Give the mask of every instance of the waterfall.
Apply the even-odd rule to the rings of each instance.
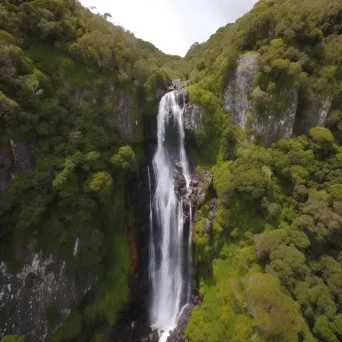
[[[176,327],[180,313],[190,300],[190,286],[191,222],[192,218],[191,207],[189,211],[189,232],[185,231],[184,220],[183,197],[177,197],[175,189],[174,169],[176,162],[186,184],[186,191],[189,195],[190,183],[190,175],[188,161],[184,147],[183,110],[177,102],[177,96],[182,95],[176,92],[170,92],[163,97],[160,102],[157,121],[158,137],[158,145],[153,161],[153,174],[155,181],[155,191],[152,199],[150,170],[148,170],[150,193],[150,238],[149,242],[150,256],[149,268],[151,288],[151,299],[150,316],[152,327],[159,330],[160,342],[165,342],[170,331]],[[170,144],[167,137],[172,134],[177,136],[177,144]],[[185,238],[189,233],[188,242]]]
[[[149,223],[150,229],[149,250],[149,271],[151,287],[152,293],[155,286],[155,265],[156,261],[155,254],[155,249],[153,241],[154,236],[153,221],[153,209],[152,205],[153,201],[152,196],[152,191],[151,180],[150,169],[148,166],[148,179],[149,185],[150,203],[149,207],[150,207]]]
[[[191,297],[191,279],[192,271],[191,273],[192,254],[192,208],[190,204],[189,209],[189,227],[188,246],[188,253],[187,257],[188,261],[187,268],[188,279],[187,298],[187,302],[189,302]]]

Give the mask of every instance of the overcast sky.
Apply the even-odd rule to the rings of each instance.
[[[146,40],[152,43],[161,50],[167,53],[184,56],[193,43],[206,41],[218,28],[234,21],[239,17],[250,10],[258,0],[80,0],[85,7],[96,6],[98,12],[102,13],[107,12],[111,14],[113,22],[121,25],[125,28],[134,33],[136,37]]]

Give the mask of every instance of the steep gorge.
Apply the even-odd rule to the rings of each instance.
[[[174,327],[167,341],[217,342],[228,341],[339,341],[342,337],[342,246],[341,104],[342,60],[341,2],[337,1],[260,0],[252,11],[234,23],[219,29],[206,43],[193,45],[184,59],[164,54],[149,43],[136,39],[132,34],[83,8],[75,0],[4,1],[0,5],[0,258],[0,335],[7,342],[24,340],[24,335],[32,341],[159,341],[158,328],[163,341]]]

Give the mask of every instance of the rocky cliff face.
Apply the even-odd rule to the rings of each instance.
[[[34,167],[34,160],[35,144],[29,143],[24,141],[10,140],[8,145],[6,147],[0,148],[0,191],[7,188],[12,179],[21,174],[25,171],[30,170]]]
[[[106,123],[110,128],[118,130],[122,138],[128,142],[132,142],[140,139],[142,134],[142,121],[139,115],[139,108],[138,97],[136,89],[133,87],[125,91],[117,88],[113,85],[108,85],[102,93],[93,93],[91,89],[73,87],[66,78],[64,81],[64,87],[74,93],[74,98],[77,104],[87,103],[91,104],[104,103],[111,109],[111,115],[108,115],[105,119]]]
[[[179,92],[179,96],[178,96],[177,100],[180,106],[184,108],[183,117],[183,123],[186,134],[192,135],[198,130],[203,130],[203,123],[204,109],[202,106],[190,102],[187,91],[187,82],[177,79],[179,80],[173,80],[169,89],[170,91],[175,90]]]
[[[270,105],[266,106],[265,111],[262,116],[256,116],[254,117],[251,125],[255,132],[255,136],[259,142],[265,145],[269,145],[279,139],[288,139],[292,136],[294,129],[298,103],[298,88],[294,88],[292,89],[285,89],[281,91],[280,97],[287,100],[286,101],[288,105],[281,110],[280,111]]]
[[[183,115],[184,121],[184,129],[189,132],[193,132],[193,133],[199,130],[203,129],[203,124],[204,108],[199,105],[188,102],[185,106]]]
[[[333,98],[329,95],[316,98],[303,109],[301,115],[298,115],[296,119],[295,132],[296,134],[300,134],[307,133],[311,127],[318,126],[325,126],[326,120],[331,107]]]
[[[54,256],[43,257],[41,253],[35,253],[29,248],[24,253],[23,265],[20,271],[13,273],[3,261],[0,265],[0,308],[1,314],[0,335],[24,334],[30,337],[30,341],[44,341],[48,340],[54,330],[61,324],[63,320],[70,312],[70,307],[76,300],[76,290],[74,281],[67,276],[65,262],[61,262]]]
[[[277,96],[288,104],[279,108],[276,100],[273,105],[266,105],[262,113],[257,114],[255,108],[255,104],[251,96],[254,86],[255,77],[258,70],[258,64],[259,56],[255,53],[248,53],[239,57],[236,69],[232,71],[227,85],[224,91],[224,106],[232,115],[233,122],[244,129],[249,128],[254,131],[252,137],[257,139],[262,144],[268,145],[281,138],[287,139],[291,137],[294,133],[298,134],[307,133],[310,128],[317,125],[324,126],[331,106],[332,98],[328,97],[317,99],[310,103],[302,113],[298,105],[299,101],[298,87],[282,89]]]
[[[113,110],[113,117],[108,118],[109,122],[114,120],[114,125],[119,131],[123,139],[127,141],[131,142],[135,140],[141,136],[142,132],[142,127],[140,118],[138,114],[139,112],[139,107],[136,94],[133,88],[130,95],[126,94],[122,91],[115,89],[115,87],[111,87],[112,100]]]
[[[225,109],[231,112],[234,123],[238,124],[241,128],[245,129],[247,126],[248,120],[252,113],[253,105],[250,95],[253,85],[254,78],[258,68],[259,55],[255,53],[250,53],[242,56],[240,58],[237,66],[230,76],[230,80],[224,92],[224,103]]]

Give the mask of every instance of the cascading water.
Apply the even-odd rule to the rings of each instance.
[[[183,198],[176,195],[174,181],[174,167],[176,162],[185,181],[187,194],[189,193],[190,183],[189,166],[184,146],[183,110],[177,102],[177,97],[182,95],[176,92],[170,92],[163,97],[160,102],[158,116],[158,146],[153,161],[153,167],[155,183],[155,190],[154,197],[150,199],[150,261],[149,266],[151,289],[151,301],[150,316],[152,327],[160,331],[160,342],[165,342],[171,330],[175,329],[180,314],[189,301],[190,295],[190,264],[191,242],[191,205],[189,205],[189,226],[187,232],[184,228],[184,219]],[[177,145],[168,143],[168,134],[178,134]],[[150,170],[148,170],[151,193],[151,179]],[[188,234],[188,243],[186,243],[186,234]]]

